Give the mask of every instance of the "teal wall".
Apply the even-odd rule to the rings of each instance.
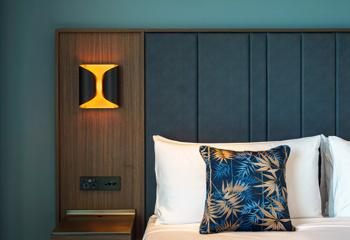
[[[55,221],[55,98],[55,64],[54,33],[56,28],[65,27],[73,27],[148,28],[217,28],[313,28],[350,27],[350,1],[345,0],[196,0],[56,0],[0,0],[0,68],[1,72],[0,99],[1,114],[0,128],[0,240],[47,240]]]

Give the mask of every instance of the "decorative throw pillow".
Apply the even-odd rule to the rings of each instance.
[[[207,146],[200,146],[200,152],[206,164],[206,198],[204,215],[200,227],[200,233],[205,234],[226,231],[293,231],[294,229],[291,222],[287,203],[287,191],[285,177],[286,170],[285,166],[290,153],[290,146],[283,145],[266,151],[259,151],[255,152],[249,151],[240,152],[220,149]]]

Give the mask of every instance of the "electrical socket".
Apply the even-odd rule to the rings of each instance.
[[[121,189],[121,177],[119,176],[81,176],[80,179],[80,190],[85,191],[120,191]]]

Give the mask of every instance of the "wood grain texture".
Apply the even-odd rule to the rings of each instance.
[[[107,33],[91,32],[57,32],[57,51],[58,56],[57,63],[58,82],[57,105],[57,137],[58,217],[61,221],[67,209],[120,209],[135,208],[137,213],[136,224],[136,236],[140,239],[144,226],[144,111],[143,36],[143,32],[113,32]],[[79,85],[78,66],[83,63],[115,63],[120,65],[121,93],[120,108],[108,110],[93,110],[79,109]],[[121,192],[84,192],[79,190],[79,176],[121,176]]]
[[[58,226],[54,230],[52,234],[52,239],[132,239],[135,216],[133,215],[124,215],[122,216],[66,216]]]

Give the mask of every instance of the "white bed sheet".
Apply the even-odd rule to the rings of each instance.
[[[143,239],[144,240],[221,240],[225,240],[229,239],[234,240],[238,239],[243,240],[323,240],[345,240],[350,239],[350,217],[346,218],[318,218],[296,219],[292,219],[293,224],[296,228],[296,232],[228,232],[203,235],[198,232],[199,228],[199,224],[167,225],[157,223],[156,216],[152,216],[149,220]]]

